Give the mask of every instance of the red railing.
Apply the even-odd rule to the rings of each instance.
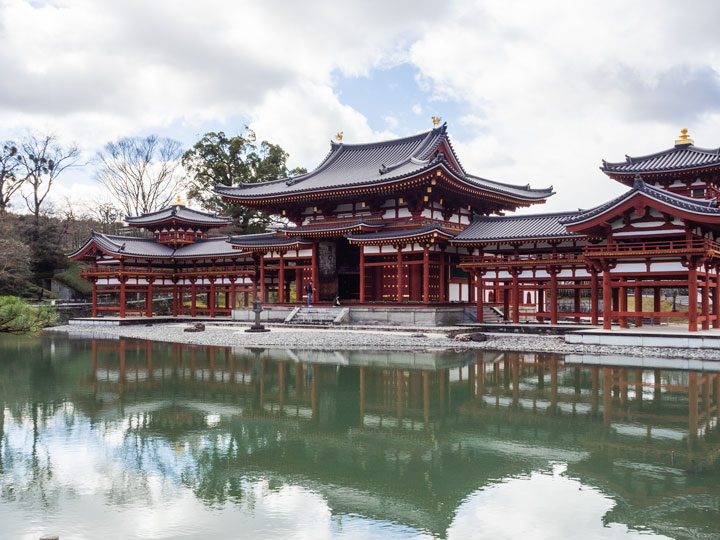
[[[694,239],[690,240],[677,240],[655,241],[632,242],[614,243],[609,245],[605,244],[587,245],[584,249],[585,255],[590,255],[602,253],[629,253],[644,252],[687,251],[707,251],[712,250],[720,252],[720,243],[707,239]]]
[[[558,261],[572,261],[577,260],[582,257],[583,252],[563,252],[561,253],[534,253],[511,255],[494,255],[472,256],[465,256],[461,257],[461,264],[497,264],[520,263],[536,263],[541,264]]]

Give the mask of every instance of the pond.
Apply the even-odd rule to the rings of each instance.
[[[431,351],[411,353],[352,351],[323,352],[190,346],[119,339],[82,339],[49,334],[34,338],[0,337],[0,539],[37,539],[44,534],[58,534],[60,539],[351,538],[545,539],[572,538],[720,538],[720,435],[717,424],[720,364],[689,365],[667,360],[577,357],[548,354]]]

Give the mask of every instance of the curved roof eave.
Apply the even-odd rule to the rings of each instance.
[[[472,177],[468,174],[467,178],[460,175],[444,162],[430,163],[425,167],[404,174],[386,178],[379,181],[338,185],[328,188],[312,188],[305,190],[294,190],[267,195],[243,197],[240,193],[235,194],[229,193],[219,186],[214,187],[215,192],[230,199],[251,199],[260,201],[311,193],[321,194],[326,192],[352,190],[370,186],[375,187],[380,187],[402,181],[413,176],[429,172],[436,168],[441,168],[455,180],[471,188],[502,196],[529,201],[540,201],[554,194],[552,187],[536,189],[528,188],[486,180],[479,177]],[[476,182],[468,181],[468,177],[486,181],[490,184],[499,185],[510,188],[531,192],[535,196],[524,196],[520,194],[509,193],[492,185],[484,185]]]

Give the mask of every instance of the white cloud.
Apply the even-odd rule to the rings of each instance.
[[[572,3],[556,0],[541,3],[447,2],[440,11],[428,0],[339,4],[331,1],[309,3],[269,2],[242,4],[217,0],[199,3],[188,0],[168,2],[68,0],[58,3],[28,3],[21,0],[0,0],[0,139],[28,128],[57,131],[68,141],[77,141],[90,157],[100,144],[120,136],[183,128],[188,139],[207,127],[237,121],[251,123],[261,138],[280,143],[291,155],[292,165],[314,166],[328,152],[327,140],[344,130],[346,143],[408,133],[397,111],[352,109],[333,88],[337,73],[349,78],[407,61],[418,69],[417,83],[429,92],[428,99],[458,102],[459,117],[446,119],[462,128],[454,139],[464,165],[474,173],[504,181],[555,186],[558,193],[546,207],[554,209],[593,205],[623,190],[597,170],[601,159],[617,160],[626,155],[653,152],[671,145],[680,127],[689,127],[698,145],[717,146],[717,123],[720,118],[720,55],[717,51],[715,22],[720,19],[720,3],[693,4],[663,1]],[[370,114],[385,118],[386,129],[378,132],[367,123]],[[422,114],[428,103],[406,104],[414,115]],[[77,180],[61,180],[68,187]]]

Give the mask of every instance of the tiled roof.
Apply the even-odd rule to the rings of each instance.
[[[242,252],[233,248],[229,241],[230,237],[225,236],[198,240],[192,244],[180,247],[174,253],[174,258],[195,258],[208,257],[231,256],[238,256]]]
[[[516,216],[477,216],[468,227],[452,240],[454,244],[490,242],[504,240],[511,240],[557,238],[570,238],[583,236],[568,232],[560,220],[576,215],[580,212],[563,212],[561,213],[552,213]]]
[[[140,238],[125,236],[108,235],[92,231],[91,235],[84,245],[68,256],[71,258],[85,250],[93,242],[109,253],[119,256],[147,258],[194,258],[228,256],[240,256],[242,252],[232,247],[227,236],[207,239],[201,239],[192,244],[181,247],[176,250],[169,246],[158,242],[153,238]]]
[[[632,189],[620,196],[597,207],[579,212],[573,216],[569,216],[560,221],[564,224],[571,224],[586,221],[609,210],[638,193],[642,193],[651,198],[682,210],[697,214],[712,215],[720,215],[720,209],[716,200],[711,200],[697,199],[676,194],[666,190],[654,187],[646,183],[638,176],[636,175]]]
[[[679,146],[653,154],[639,157],[626,156],[626,161],[614,163],[604,161],[601,170],[609,174],[626,174],[663,172],[689,170],[716,165],[720,165],[720,149],[704,149],[689,145]]]
[[[442,162],[452,173],[468,184],[478,188],[502,194],[507,194],[527,200],[542,200],[552,194],[552,189],[531,189],[527,186],[508,185],[466,174],[455,158],[456,167],[447,159],[430,158],[435,150],[444,142],[451,148],[445,125],[430,131],[399,139],[365,144],[339,144],[332,142],[330,152],[316,169],[306,174],[291,178],[254,184],[242,184],[235,186],[216,186],[215,190],[219,195],[237,198],[261,198],[364,185],[385,183],[413,175],[432,168]]]
[[[414,237],[418,237],[428,235],[436,232],[449,238],[455,237],[458,233],[455,231],[442,227],[439,223],[435,222],[419,227],[412,228],[394,229],[385,230],[373,233],[363,234],[355,234],[345,235],[350,242],[384,241],[394,239],[410,239]]]
[[[231,223],[232,219],[228,217],[219,216],[215,213],[204,212],[186,207],[182,205],[173,205],[155,212],[147,213],[137,216],[129,216],[124,219],[130,225],[146,226],[175,220],[195,224],[208,226],[223,226]]]
[[[70,256],[71,257],[77,253],[82,252],[90,243],[95,242],[99,247],[108,252],[116,255],[158,258],[172,258],[174,251],[170,246],[159,243],[154,238],[141,238],[111,235],[108,235],[92,231],[89,239],[83,246]]]
[[[303,238],[279,236],[274,233],[261,233],[263,234],[246,235],[242,235],[230,237],[229,242],[234,246],[251,248],[256,247],[262,247],[269,246],[276,247],[289,246],[297,244],[311,244],[313,240],[307,240]]]
[[[310,234],[322,232],[324,233],[337,231],[339,233],[350,230],[363,228],[378,229],[383,227],[387,224],[382,221],[372,221],[368,222],[361,220],[354,220],[340,223],[332,223],[320,225],[309,225],[297,227],[290,227],[279,229],[279,232],[286,236],[301,236],[304,234]]]

